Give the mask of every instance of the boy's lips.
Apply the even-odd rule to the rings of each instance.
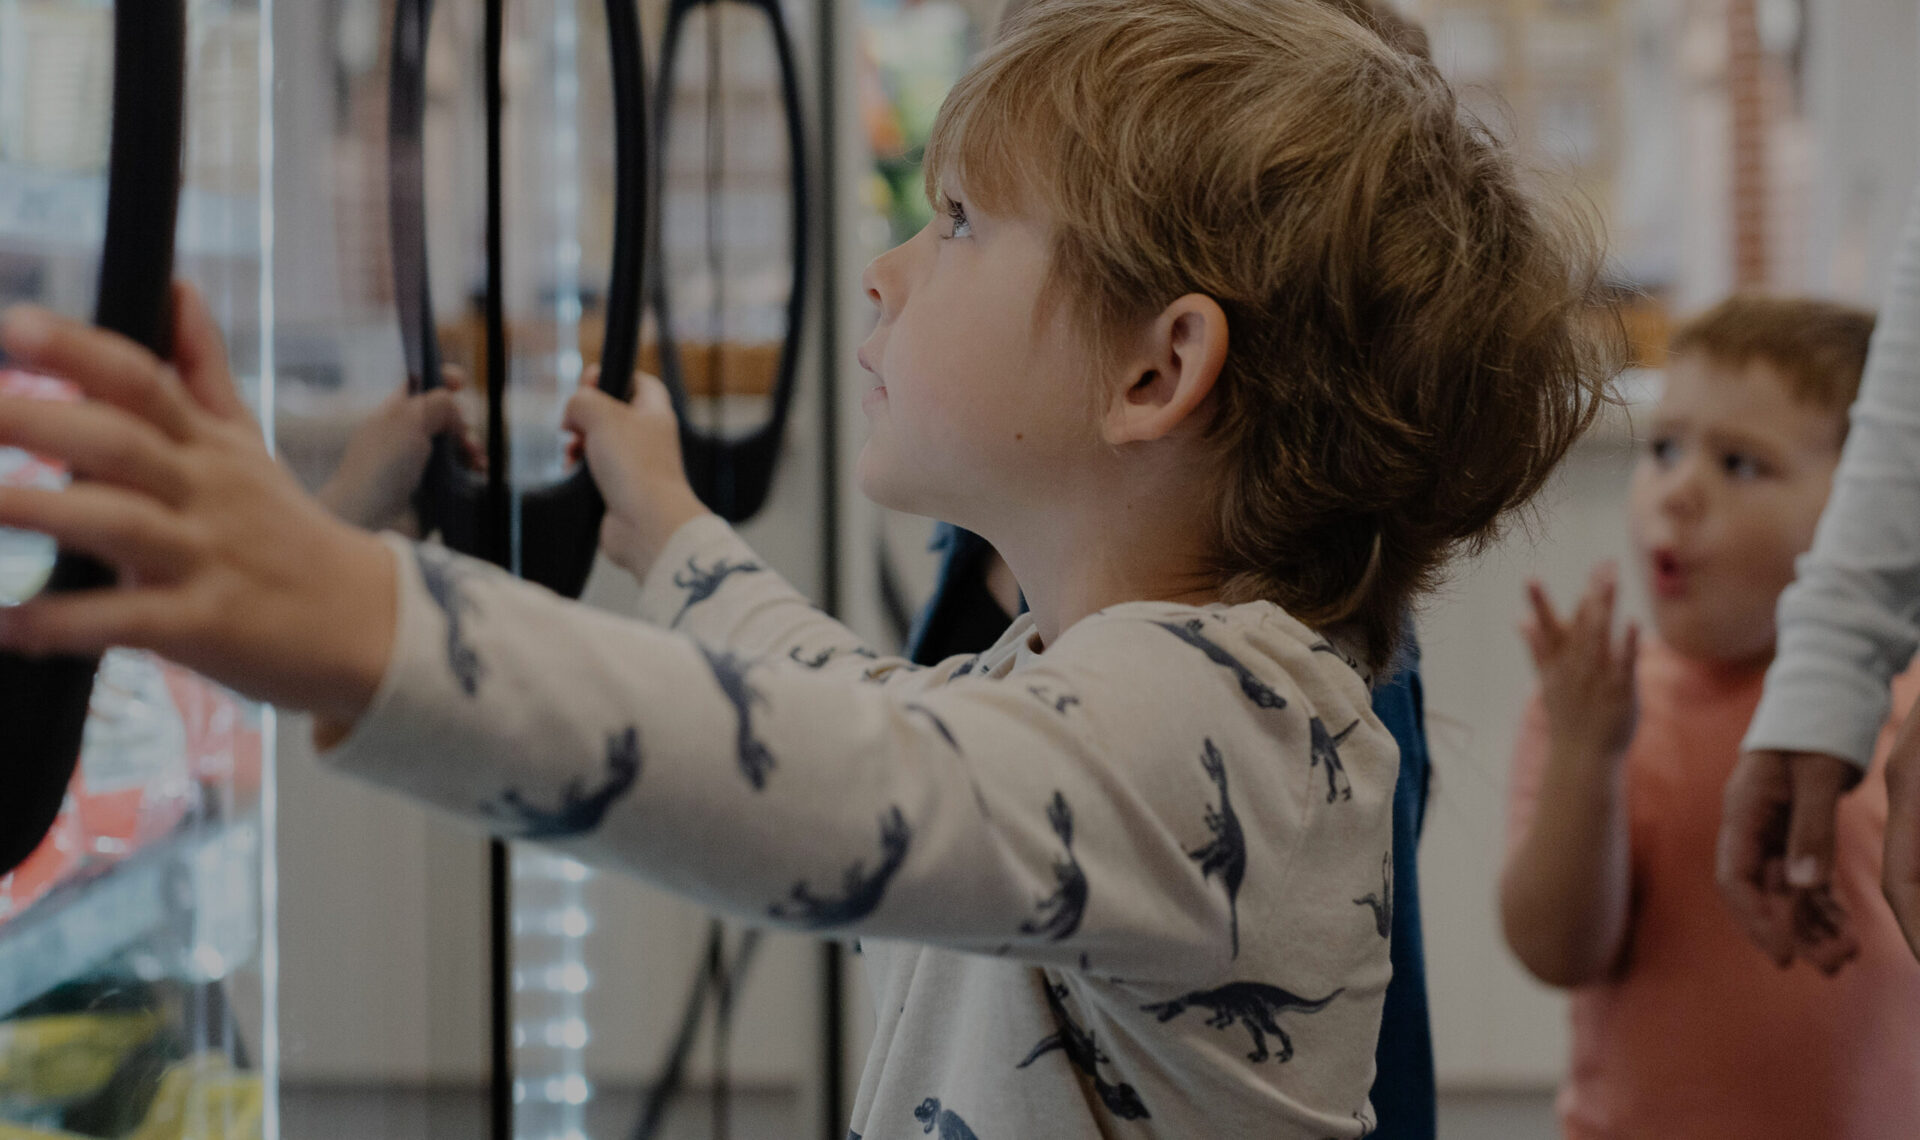
[[[1649,578],[1652,591],[1658,598],[1669,599],[1679,597],[1687,592],[1692,567],[1670,548],[1657,548],[1649,552]]]

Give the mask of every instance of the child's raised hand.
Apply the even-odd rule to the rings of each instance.
[[[15,308],[0,323],[0,345],[25,367],[74,382],[87,399],[75,404],[0,397],[0,445],[16,446],[69,466],[77,481],[64,492],[0,487],[0,525],[48,534],[65,549],[97,557],[119,572],[116,587],[42,596],[0,612],[0,649],[29,654],[93,654],[116,644],[152,650],[253,697],[350,723],[366,708],[383,676],[395,631],[395,562],[380,540],[335,519],[274,461],[233,385],[218,330],[195,292],[176,288],[172,365],[123,337],[35,308]]]
[[[461,410],[457,395],[466,385],[466,375],[456,365],[443,368],[443,386],[413,395],[402,390],[389,397],[355,429],[337,469],[317,496],[335,515],[362,528],[375,529],[393,525],[404,515],[430,456],[434,438],[442,434],[455,434],[469,462],[484,471],[487,460]]]
[[[1575,612],[1563,622],[1540,582],[1528,583],[1531,613],[1521,627],[1540,680],[1542,703],[1555,741],[1594,763],[1617,763],[1625,754],[1637,720],[1634,682],[1638,627],[1629,621],[1618,644],[1611,633],[1618,575],[1610,564],[1596,569]]]
[[[675,531],[686,522],[709,513],[693,491],[684,473],[677,422],[665,384],[651,375],[636,373],[633,401],[628,405],[597,389],[598,368],[587,370],[580,389],[567,406],[562,426],[579,434],[576,454],[583,456],[608,506],[600,543],[608,557],[637,577],[644,576]]]

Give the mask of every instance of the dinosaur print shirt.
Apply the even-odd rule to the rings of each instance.
[[[680,529],[642,585],[640,623],[581,607],[471,560],[390,537],[402,584],[395,648],[376,700],[326,762],[463,816],[509,838],[536,838],[573,857],[635,874],[737,917],[861,941],[879,1020],[849,1129],[863,1140],[1143,1137],[1351,1138],[1372,1131],[1367,1096],[1389,964],[1391,806],[1398,754],[1370,708],[1368,681],[1343,651],[1272,605],[1121,604],[1081,620],[1043,649],[1025,616],[988,653],[924,668],[878,654],[770,572],[724,523],[707,517]]]

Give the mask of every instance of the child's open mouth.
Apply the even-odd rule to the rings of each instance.
[[[1675,598],[1686,593],[1689,575],[1688,568],[1673,551],[1666,549],[1657,549],[1650,554],[1650,584],[1655,595],[1661,598]]]

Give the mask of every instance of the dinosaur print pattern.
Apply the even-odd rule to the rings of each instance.
[[[768,912],[772,918],[809,930],[815,930],[851,924],[867,917],[877,909],[891,880],[903,863],[911,843],[911,830],[900,808],[895,806],[880,821],[881,862],[871,873],[867,871],[864,860],[856,860],[843,874],[840,894],[836,897],[816,895],[803,879],[791,888],[788,900],[770,906]]]
[[[1351,800],[1352,786],[1338,752],[1338,746],[1347,739],[1359,725],[1358,719],[1337,735],[1329,734],[1323,722],[1315,716],[1309,723],[1310,737],[1311,767],[1317,768],[1324,764],[1328,784],[1327,803],[1342,799]]]
[[[977,1136],[960,1116],[950,1110],[942,1109],[940,1099],[929,1097],[913,1110],[915,1119],[922,1124],[924,1133],[933,1135],[937,1131],[937,1140],[978,1140]]]
[[[978,666],[980,659],[978,654],[962,662],[949,677],[950,680],[969,675]]]
[[[1325,1008],[1344,992],[1344,987],[1318,1000],[1305,999],[1282,988],[1261,983],[1232,982],[1215,989],[1198,991],[1170,1001],[1142,1006],[1143,1011],[1156,1014],[1162,1023],[1173,1020],[1190,1008],[1208,1009],[1212,1015],[1205,1024],[1210,1028],[1225,1030],[1238,1022],[1251,1034],[1253,1049],[1248,1055],[1250,1061],[1260,1063],[1272,1056],[1267,1044],[1267,1035],[1273,1035],[1280,1043],[1277,1063],[1289,1062],[1294,1052],[1291,1038],[1275,1020],[1280,1012],[1316,1013]]]
[[[906,711],[922,716],[929,721],[948,746],[956,753],[963,753],[954,735],[942,718],[923,705],[916,703],[910,703],[903,706]]]
[[[812,657],[804,657],[799,647],[795,646],[788,651],[790,659],[806,668],[818,671],[841,656],[852,656],[870,660],[878,658],[874,651],[863,646],[845,647],[831,647]]]
[[[1238,679],[1241,690],[1256,707],[1269,710],[1283,710],[1288,707],[1285,698],[1262,681],[1243,663],[1223,647],[1204,635],[1205,623],[1200,619],[1192,619],[1183,624],[1157,621],[1152,623],[1167,631],[1206,655],[1208,659],[1234,673]]]
[[[466,696],[475,697],[486,667],[467,639],[466,617],[475,611],[474,604],[461,587],[463,571],[451,556],[439,550],[416,543],[414,549],[416,564],[429,595],[444,616],[446,624],[446,651],[449,669]]]
[[[1025,1069],[1039,1058],[1055,1050],[1062,1051],[1073,1066],[1090,1078],[1102,1104],[1119,1119],[1130,1120],[1150,1119],[1150,1113],[1132,1086],[1124,1082],[1112,1085],[1100,1075],[1099,1065],[1111,1063],[1111,1058],[1099,1049],[1092,1034],[1074,1021],[1065,1004],[1069,991],[1067,986],[1044,982],[1045,996],[1058,1028],[1057,1032],[1041,1040],[1015,1068]]]
[[[1244,879],[1247,865],[1246,843],[1241,824],[1230,802],[1228,779],[1222,754],[1210,738],[1203,742],[1202,767],[1218,789],[1220,796],[1219,808],[1207,808],[1205,821],[1213,837],[1207,845],[1188,853],[1199,865],[1204,880],[1219,875],[1229,900],[1232,957],[1237,958],[1239,951],[1237,897]]]
[[[737,759],[742,774],[756,791],[764,789],[768,774],[776,765],[769,748],[754,735],[753,707],[766,704],[765,696],[748,682],[747,675],[754,664],[724,651],[717,651],[700,644],[699,649],[707,661],[716,682],[735,710],[738,721],[736,740]]]
[[[1378,935],[1384,939],[1389,938],[1393,920],[1393,858],[1390,851],[1382,859],[1383,888],[1378,894],[1370,893],[1363,897],[1353,900],[1355,905],[1371,907]]]
[[[481,811],[494,818],[517,825],[516,838],[539,841],[583,835],[599,827],[611,805],[630,790],[640,774],[641,758],[637,728],[631,727],[608,738],[606,749],[606,776],[602,784],[590,793],[584,789],[579,778],[569,781],[558,808],[544,809],[529,803],[520,789],[508,788],[492,802],[481,804]]]
[[[1070,707],[1081,705],[1081,698],[1071,694],[1057,695],[1050,689],[1044,686],[1034,685],[1029,687],[1028,691],[1045,705],[1049,706],[1058,714],[1065,715]]]
[[[1023,923],[1020,929],[1023,934],[1044,936],[1056,943],[1072,935],[1078,928],[1084,915],[1090,893],[1088,881],[1073,851],[1073,818],[1071,809],[1061,792],[1056,791],[1047,811],[1049,823],[1064,845],[1065,858],[1054,862],[1053,868],[1057,884],[1056,890],[1036,905],[1042,918]]]
[[[729,577],[738,574],[762,572],[763,567],[753,562],[731,563],[723,559],[707,569],[700,568],[694,558],[689,558],[685,572],[675,572],[673,581],[675,585],[688,591],[688,596],[669,626],[676,629],[691,608],[713,597]]]

